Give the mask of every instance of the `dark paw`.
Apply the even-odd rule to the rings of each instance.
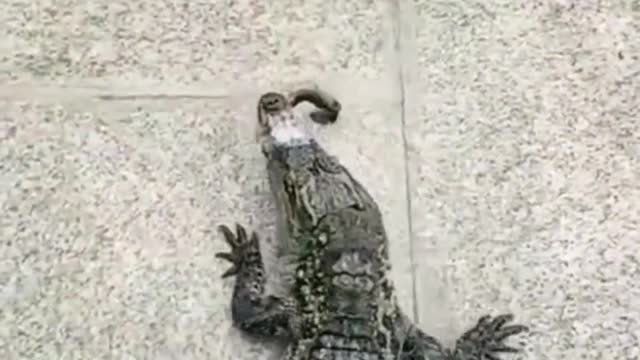
[[[243,226],[236,224],[236,233],[234,234],[229,227],[222,225],[217,228],[223,235],[225,240],[231,249],[231,252],[220,252],[215,254],[215,257],[226,260],[232,263],[232,267],[227,270],[221,277],[224,278],[235,275],[242,269],[244,265],[249,263],[256,254],[259,254],[258,249],[258,235],[254,232],[249,239],[247,233]]]
[[[310,116],[313,122],[323,125],[331,124],[336,122],[338,116],[338,112],[327,110],[318,110],[311,113]]]
[[[312,88],[304,89],[300,89],[292,93],[289,100],[292,107],[294,107],[302,102],[309,102],[316,106],[318,109],[310,114],[310,116],[313,121],[322,125],[330,124],[336,122],[338,116],[342,108],[341,104],[329,94],[321,90],[316,85]]]
[[[467,359],[500,360],[500,353],[516,353],[521,350],[504,344],[509,337],[528,331],[528,327],[519,324],[505,326],[505,324],[512,321],[514,317],[512,314],[503,314],[493,318],[488,315],[481,317],[476,325],[465,333],[458,341],[456,345],[456,352],[462,352],[460,358]]]

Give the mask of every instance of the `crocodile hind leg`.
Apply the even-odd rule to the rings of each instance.
[[[510,337],[526,331],[528,327],[521,325],[514,325],[504,326],[508,322],[514,319],[512,314],[505,314],[492,318],[488,315],[481,317],[477,324],[465,333],[456,341],[456,347],[452,350],[444,348],[438,340],[424,332],[404,317],[404,329],[400,343],[399,360],[501,360],[501,354],[508,353],[519,353],[518,349],[506,345],[505,340]]]
[[[265,285],[266,281],[264,267],[261,254],[258,236],[254,231],[249,238],[243,226],[236,224],[236,234],[228,227],[224,225],[219,226],[219,230],[232,251],[216,253],[216,257],[231,262],[233,266],[222,275],[223,278],[236,276],[231,303],[232,319],[234,326],[250,334],[262,336],[273,337],[287,336],[289,320],[287,307],[284,301],[277,297],[265,294]]]
[[[492,318],[489,314],[481,317],[475,326],[463,334],[456,342],[455,348],[451,353],[451,360],[500,360],[502,355],[509,353],[514,354],[520,352],[519,349],[506,345],[505,341],[512,336],[528,331],[528,327],[520,324],[516,324],[505,326],[507,323],[512,321],[514,317],[512,314],[503,314]]]
[[[341,110],[341,104],[331,95],[317,88],[313,89],[300,89],[294,92],[289,95],[289,100],[291,107],[295,107],[299,103],[306,101],[311,103],[319,109],[310,114],[311,119],[315,122],[323,125],[335,122]]]

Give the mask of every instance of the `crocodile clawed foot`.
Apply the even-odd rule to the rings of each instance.
[[[231,252],[219,252],[215,254],[215,257],[226,260],[232,263],[232,267],[223,273],[222,278],[224,278],[236,275],[252,260],[252,254],[254,254],[259,245],[258,242],[258,235],[254,232],[249,239],[246,231],[243,226],[236,224],[236,234],[228,227],[224,225],[219,226],[219,230],[222,234],[225,240],[231,249]]]
[[[528,327],[518,324],[506,326],[504,325],[513,320],[514,316],[511,314],[502,314],[493,318],[488,315],[481,317],[476,325],[465,333],[462,336],[456,343],[455,353],[460,356],[454,356],[455,359],[475,359],[500,360],[500,353],[516,353],[521,350],[506,345],[505,342],[509,337],[528,331]]]

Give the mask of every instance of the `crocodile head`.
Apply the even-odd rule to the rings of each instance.
[[[301,102],[310,102],[318,108],[310,114],[311,121],[324,125],[335,122],[341,110],[341,104],[329,94],[318,89],[313,89],[301,89],[293,92],[288,97],[276,92],[268,92],[262,95],[258,102],[258,128],[257,139],[263,144],[263,152],[268,152],[270,147],[275,143],[281,146],[291,146],[308,144],[311,137],[304,128],[303,119],[295,114],[292,109]]]
[[[284,95],[273,92],[269,92],[262,95],[258,103],[258,128],[257,135],[263,155],[267,158],[267,170],[272,194],[275,200],[278,220],[277,224],[278,238],[282,240],[279,244],[280,250],[286,253],[293,249],[295,236],[312,221],[303,204],[305,201],[303,193],[313,181],[310,177],[309,169],[314,166],[315,156],[313,149],[315,142],[310,134],[304,127],[303,119],[293,112],[293,107],[290,101]]]
[[[274,92],[268,92],[261,96],[258,103],[258,128],[257,137],[262,146],[263,153],[269,158],[273,147],[289,147],[299,145],[308,144],[311,138],[303,127],[302,119],[293,112],[293,107],[291,103],[284,95]]]
[[[314,90],[298,90],[288,98],[281,94],[272,92],[262,95],[258,103],[258,137],[263,153],[267,159],[267,169],[272,193],[275,198],[279,219],[279,239],[289,239],[286,245],[295,245],[299,249],[303,238],[300,234],[310,234],[326,214],[346,208],[360,208],[374,202],[335,157],[329,155],[304,127],[305,117],[296,114],[292,111],[294,106],[301,101],[310,101],[321,110],[312,113],[312,121],[324,123],[335,121],[340,104],[325,93]]]

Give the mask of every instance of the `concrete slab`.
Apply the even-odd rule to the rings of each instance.
[[[532,325],[532,330],[526,338],[527,359],[631,359],[640,356],[638,345],[640,322],[638,255],[640,251],[640,174],[637,165],[640,159],[638,113],[640,81],[639,12],[628,2],[576,1],[521,2],[501,1],[415,1],[403,9],[406,17],[403,45],[409,109],[405,129],[408,141],[415,258],[421,259],[416,272],[421,326],[439,336],[452,340],[484,313],[514,312],[518,320]]]
[[[392,256],[398,265],[409,256],[406,201],[399,100],[390,18],[387,8],[373,2],[305,2],[304,7],[293,1],[265,5],[254,1],[92,2],[68,1],[10,2],[0,5],[3,32],[0,83],[1,205],[4,216],[0,228],[1,280],[0,357],[6,359],[256,359],[277,356],[277,347],[243,338],[230,327],[228,306],[232,284],[218,279],[226,267],[214,259],[212,254],[225,248],[215,229],[219,223],[241,222],[269,237],[272,233],[274,216],[258,146],[254,142],[255,103],[264,90],[285,90],[314,81],[341,100],[345,109],[337,125],[314,130],[380,201],[393,243]],[[395,276],[404,308],[413,308],[410,267],[397,266]]]
[[[304,1],[257,2],[253,0],[223,1],[9,1],[0,3],[0,25],[4,34],[0,47],[0,203],[4,219],[0,220],[0,356],[4,359],[257,359],[277,357],[278,347],[245,339],[230,327],[228,309],[231,283],[218,280],[224,270],[212,255],[224,247],[214,230],[217,224],[240,221],[269,235],[273,230],[273,216],[258,148],[253,142],[255,102],[260,93],[314,81],[337,96],[344,104],[343,118],[333,127],[313,129],[380,201],[393,245],[394,275],[404,309],[413,312],[412,263],[416,264],[417,294],[421,326],[440,338],[452,340],[482,313],[509,311],[533,326],[523,358],[638,358],[638,255],[639,190],[638,105],[638,10],[634,2],[558,1],[520,5],[508,1],[474,2]],[[404,135],[407,141],[410,192],[405,188]]]

